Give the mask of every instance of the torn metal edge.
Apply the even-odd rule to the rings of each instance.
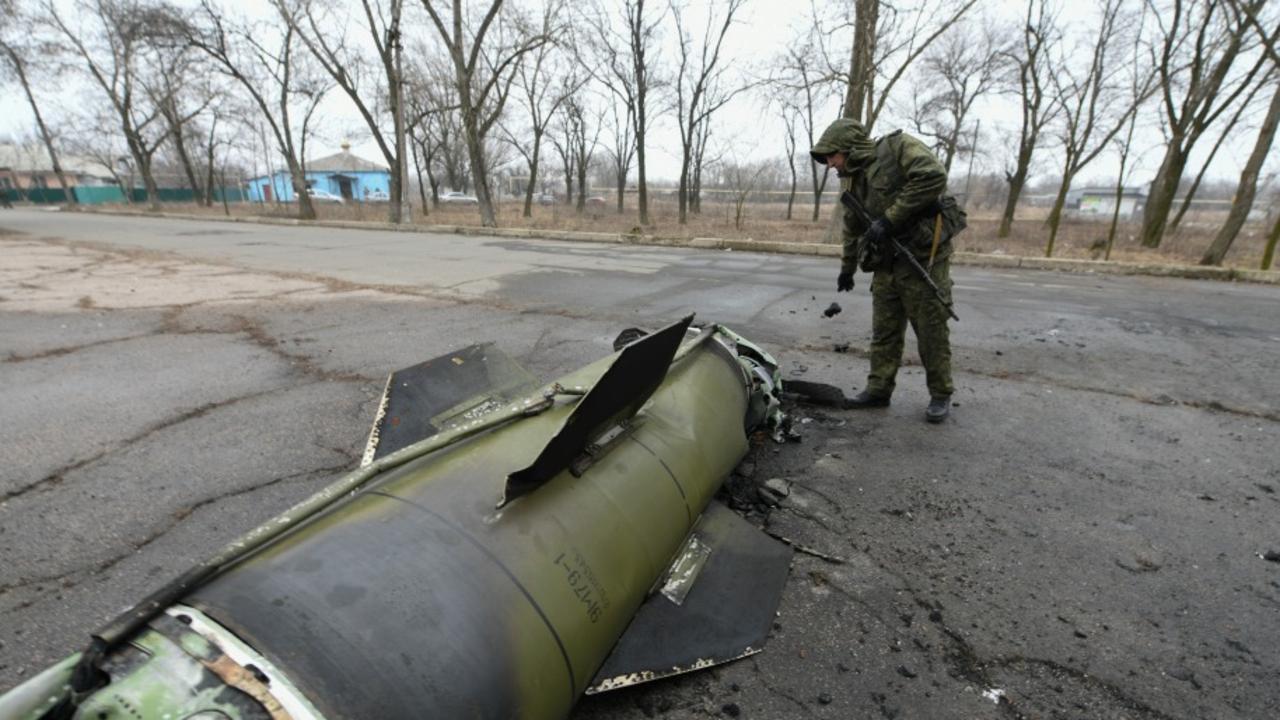
[[[380,440],[381,426],[386,415],[389,404],[391,385],[394,377],[394,373],[388,375],[377,411],[374,418],[364,452],[358,467],[365,467],[372,463]]]
[[[593,695],[632,686],[677,675],[684,674],[735,661],[761,652],[764,649],[748,646],[743,652],[735,656],[722,659],[710,658],[701,658],[686,666],[677,665],[668,669],[656,670],[644,670],[604,679],[586,688],[585,695]]]
[[[166,609],[165,613],[186,623],[190,629],[203,637],[241,668],[256,667],[268,680],[264,685],[273,698],[278,702],[292,720],[325,720],[325,716],[320,713],[303,694],[276,665],[207,615],[192,607],[178,604]]]

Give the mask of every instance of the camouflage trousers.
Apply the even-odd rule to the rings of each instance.
[[[866,388],[872,395],[889,396],[894,391],[896,375],[902,359],[906,326],[910,324],[916,337],[919,353],[926,371],[927,386],[932,397],[949,397],[954,391],[951,373],[951,355],[947,310],[905,260],[898,258],[891,268],[874,272],[871,288],[873,302],[872,339],[870,350],[870,368]],[[930,274],[949,301],[952,284],[949,274],[949,259],[936,261]]]

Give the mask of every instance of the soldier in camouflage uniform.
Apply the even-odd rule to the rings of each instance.
[[[841,270],[837,280],[837,291],[852,291],[855,269],[872,272],[873,334],[870,350],[870,371],[865,389],[849,401],[849,408],[888,407],[903,352],[907,323],[914,329],[931,399],[925,414],[928,422],[941,423],[948,415],[953,387],[947,308],[904,259],[896,256],[888,239],[895,238],[919,259],[949,302],[952,283],[949,276],[950,237],[964,227],[964,217],[950,198],[944,198],[947,177],[943,166],[922,142],[898,131],[872,142],[858,121],[840,118],[827,129],[810,152],[815,162],[826,164],[851,181],[849,190],[862,203],[871,219],[869,226],[846,211]]]

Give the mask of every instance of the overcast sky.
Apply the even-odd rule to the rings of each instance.
[[[728,61],[739,71],[759,77],[769,72],[771,63],[810,22],[810,10],[804,3],[750,0],[726,40]],[[717,114],[713,142],[740,159],[774,157],[783,155],[783,125],[759,92],[742,94]],[[984,143],[976,159],[975,172],[1000,171],[1010,162],[1019,121],[1017,96],[993,96],[982,102],[971,118],[981,122]],[[336,151],[343,140],[351,140],[354,152],[376,162],[382,158],[346,97],[335,89],[322,106],[321,136],[309,148],[316,158]],[[674,117],[668,111],[655,114],[656,125],[649,143],[649,176],[654,183],[673,180],[678,173],[680,147]],[[1147,105],[1135,147],[1141,152],[1131,185],[1144,185],[1149,182],[1161,157],[1160,113],[1157,104]],[[1253,143],[1261,106],[1247,126],[1223,146],[1210,169],[1211,178],[1235,181]],[[18,86],[4,86],[0,98],[0,135],[33,135],[34,121]],[[38,91],[51,120],[84,103],[80,95],[95,92],[86,82],[59,78],[60,92],[51,92],[47,85]],[[1026,7],[1020,2],[985,0],[978,5],[993,22],[1006,21],[1016,34]],[[1106,152],[1080,174],[1076,187],[1114,178],[1118,163],[1113,153]],[[1049,146],[1042,151],[1036,168],[1040,175],[1053,175],[1059,162],[1057,150]],[[910,130],[899,113],[890,107],[876,129],[878,134],[900,127]],[[1214,131],[1194,151],[1188,173],[1194,173],[1218,134]],[[909,101],[911,91],[921,85],[913,73],[894,93],[900,103]],[[1086,13],[1073,7],[1071,29],[1087,32]],[[969,161],[964,155],[953,166],[953,179],[962,178]],[[1274,153],[1263,175],[1280,170],[1280,153]],[[260,13],[265,3],[253,2],[244,6]],[[838,106],[833,101],[824,117],[833,118]],[[520,112],[514,101],[508,105],[508,113]],[[1088,61],[1088,50],[1072,59]],[[674,27],[667,21],[667,34],[674,34]],[[416,14],[422,15],[420,6],[413,2]]]

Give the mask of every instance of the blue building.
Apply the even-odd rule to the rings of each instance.
[[[350,144],[343,143],[341,152],[307,162],[305,170],[306,185],[310,188],[323,191],[350,201],[388,200],[389,195],[389,172],[387,168],[377,163],[366,160],[350,153]],[[271,176],[261,176],[247,181],[249,200],[257,202],[290,202],[295,199],[288,170],[282,170]]]

